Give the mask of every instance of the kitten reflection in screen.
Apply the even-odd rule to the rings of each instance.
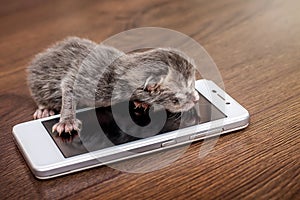
[[[136,108],[142,108],[146,111],[149,110],[150,106],[156,104],[160,105],[170,112],[179,112],[186,111],[192,108],[199,99],[199,95],[195,89],[195,67],[191,59],[187,57],[184,53],[178,50],[169,48],[159,48],[136,52],[126,54],[110,46],[95,43],[89,40],[76,37],[70,37],[55,44],[49,48],[35,56],[27,70],[28,74],[28,83],[31,94],[36,103],[38,108],[33,115],[34,119],[37,119],[49,116],[59,112],[61,115],[58,123],[53,125],[52,131],[57,132],[59,136],[63,133],[80,132],[82,124],[76,117],[76,108],[93,106],[102,107],[106,107],[125,100],[129,100],[134,102]],[[119,89],[112,93],[117,82]]]

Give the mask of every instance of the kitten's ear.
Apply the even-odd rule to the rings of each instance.
[[[151,76],[147,78],[144,84],[143,89],[146,91],[151,91],[149,92],[157,91],[163,84],[164,86],[162,87],[166,87],[165,83],[171,82],[175,80],[173,79],[178,76],[178,72],[170,67],[169,67],[167,75],[164,75],[159,77],[155,76]]]
[[[164,78],[162,77],[158,80],[152,76],[151,76],[147,78],[144,84],[143,90],[147,91],[152,92],[158,89],[162,84],[164,80]]]
[[[169,67],[168,72],[169,73],[165,76],[163,81],[168,82],[170,82],[174,80],[174,78],[179,76],[179,73],[175,70],[173,68]]]

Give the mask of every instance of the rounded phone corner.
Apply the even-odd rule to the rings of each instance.
[[[21,124],[17,124],[12,127],[12,132],[14,136],[16,134],[18,129],[23,125]]]

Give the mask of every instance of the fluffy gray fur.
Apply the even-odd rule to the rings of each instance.
[[[112,47],[103,45],[99,45],[89,40],[75,37],[70,37],[55,44],[35,57],[28,68],[28,84],[33,98],[39,107],[34,114],[34,119],[39,118],[46,117],[60,111],[61,115],[59,122],[53,126],[53,131],[57,131],[59,135],[63,132],[80,131],[81,127],[81,123],[76,117],[76,107],[95,106],[108,106],[126,100],[133,100],[144,106],[145,105],[160,104],[170,111],[175,112],[186,111],[193,107],[195,103],[199,98],[198,94],[195,89],[195,68],[193,62],[184,54],[178,50],[166,48],[158,48],[145,51],[126,54]]]

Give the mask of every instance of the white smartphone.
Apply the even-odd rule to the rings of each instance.
[[[144,111],[134,109],[130,103],[125,103],[125,107],[128,113],[124,112],[122,102],[112,109],[111,107],[101,108],[86,108],[77,111],[77,118],[81,120],[84,125],[79,137],[75,136],[71,142],[64,142],[57,134],[51,132],[52,126],[59,121],[59,115],[31,121],[19,124],[13,127],[13,135],[15,140],[29,167],[35,176],[40,179],[46,179],[74,172],[131,158],[196,141],[241,129],[247,127],[249,123],[249,112],[222,90],[213,81],[201,79],[203,80],[197,80],[195,86],[200,96],[199,102],[190,111],[179,113],[170,113],[162,109],[150,109],[149,113],[144,113]],[[129,112],[130,117],[126,116]]]

